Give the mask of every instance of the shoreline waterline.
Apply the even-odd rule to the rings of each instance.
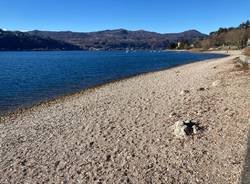
[[[49,106],[58,102],[62,102],[65,100],[87,93],[97,90],[102,87],[107,86],[111,84],[118,83],[134,78],[141,77],[155,73],[170,70],[189,65],[194,65],[198,63],[205,62],[215,61],[216,60],[229,58],[232,55],[228,55],[224,54],[224,57],[208,59],[195,61],[190,63],[184,64],[180,64],[169,68],[161,69],[154,71],[137,74],[127,77],[124,78],[111,80],[104,83],[99,84],[74,92],[61,95],[47,99],[42,100],[29,105],[21,106],[5,112],[0,112],[0,118],[10,117],[12,116],[16,116],[27,111],[31,111],[40,106]],[[221,53],[217,53],[220,54],[221,56]]]
[[[112,81],[126,78],[140,74],[167,69],[176,66],[189,63],[197,62],[202,60],[226,57],[224,54],[214,54],[183,52],[184,53],[172,52],[158,52],[154,53],[150,52],[138,52],[129,53],[121,52],[38,52],[32,52],[0,53],[0,80],[3,81],[0,86],[0,111],[5,112],[12,111],[17,108],[39,103],[43,101],[67,94],[71,94],[82,90],[88,88]]]

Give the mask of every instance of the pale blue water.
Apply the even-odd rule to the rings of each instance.
[[[206,59],[223,57],[224,55],[181,52],[138,52],[126,53],[121,51],[107,52],[95,52],[75,51],[73,52],[0,52],[0,113],[13,110],[19,107],[32,105],[41,101],[51,99],[61,95],[72,93],[87,88],[114,80],[124,78],[142,73],[160,70],[172,67],[177,65],[184,64]]]

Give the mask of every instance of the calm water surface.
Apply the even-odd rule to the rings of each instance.
[[[52,99],[58,96],[74,92],[110,81],[127,77],[142,73],[160,70],[172,67],[177,65],[184,64],[206,59],[223,57],[225,55],[181,52],[136,52],[126,53],[121,51],[111,52],[96,52],[75,51],[71,52],[0,52],[0,113],[6,112],[24,106],[29,106],[44,100]]]

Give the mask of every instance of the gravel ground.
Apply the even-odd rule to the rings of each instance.
[[[178,184],[207,183],[216,184],[235,183],[239,182],[244,162],[250,115],[250,94],[249,71],[236,68],[232,60],[235,56],[225,58],[205,61],[186,65],[163,71],[143,75],[112,83],[53,101],[41,104],[32,108],[10,115],[1,118],[0,129],[0,146],[1,150],[0,171],[0,183],[111,183],[174,183]],[[185,138],[178,138],[173,133],[173,124],[179,120],[196,120],[201,128],[197,135],[191,135]]]

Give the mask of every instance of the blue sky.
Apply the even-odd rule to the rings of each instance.
[[[179,32],[190,29],[196,29],[202,32],[207,33],[216,30],[220,27],[236,26],[242,22],[250,18],[250,0],[125,0],[38,0],[0,0],[0,28],[12,30],[32,30],[36,29],[43,30],[67,30],[84,32],[111,29],[123,28],[131,30],[137,30],[141,29],[163,33],[174,32]]]

